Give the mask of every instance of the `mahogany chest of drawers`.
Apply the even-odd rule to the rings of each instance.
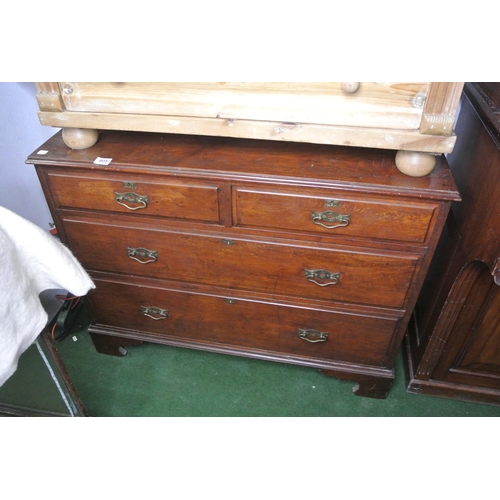
[[[394,378],[393,364],[452,201],[460,199],[444,157],[428,177],[412,178],[397,171],[391,152],[374,149],[215,137],[103,131],[98,142],[88,149],[70,150],[58,133],[28,158],[27,163],[35,165],[62,241],[68,245],[93,278],[96,288],[88,297],[93,319],[89,331],[99,352],[118,355],[126,354],[125,346],[146,341],[304,365],[322,370],[325,374],[356,382],[355,394],[374,397],[385,397]]]

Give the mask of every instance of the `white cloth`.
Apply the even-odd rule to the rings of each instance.
[[[64,289],[76,296],[82,296],[95,286],[89,276],[71,252],[58,240],[48,232],[3,207],[0,207],[0,387],[16,371],[19,357],[34,341],[46,325],[48,316],[39,299],[39,294],[46,289]]]

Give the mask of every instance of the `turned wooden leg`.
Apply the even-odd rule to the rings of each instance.
[[[104,335],[94,333],[90,333],[93,342],[97,352],[104,354],[116,356],[121,357],[127,355],[127,350],[122,346],[127,345],[139,345],[143,343],[142,341],[127,338]]]
[[[376,376],[328,370],[320,370],[324,375],[331,376],[345,380],[353,381],[358,383],[352,388],[354,395],[380,399],[385,399],[389,392],[391,386],[394,380],[394,376]]]
[[[65,144],[72,149],[84,149],[88,148],[92,146],[97,142],[98,138],[98,134],[97,130],[93,129],[69,128],[62,128],[62,137]]]
[[[409,176],[416,177],[422,177],[431,173],[436,164],[436,155],[421,152],[409,151],[397,151],[395,161],[396,167],[403,173]]]

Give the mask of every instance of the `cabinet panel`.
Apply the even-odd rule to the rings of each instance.
[[[450,383],[466,384],[472,380],[479,386],[494,387],[500,385],[500,317],[498,313],[500,305],[500,297],[499,288],[494,282],[488,268],[483,263],[475,262],[466,267],[474,269],[469,282],[461,287],[464,293],[460,301],[461,306],[457,312],[447,344],[432,372],[432,378]],[[467,273],[467,268],[462,273]],[[461,282],[459,277],[456,282]]]
[[[120,175],[108,174],[71,174],[53,171],[46,174],[54,202],[58,208],[73,208],[108,211],[119,213],[133,213],[137,215],[145,215],[213,222],[219,222],[218,185],[149,178],[134,174],[124,173]]]
[[[422,243],[426,239],[433,213],[437,205],[382,199],[365,199],[340,192],[324,192],[323,196],[312,191],[299,193],[275,189],[267,190],[235,186],[233,194],[234,198],[234,224],[239,226],[262,227],[276,229],[286,229],[332,235],[339,235],[405,241]]]
[[[190,293],[173,289],[131,285],[121,281],[104,281],[98,279],[96,290],[91,296],[93,308],[98,319],[98,325],[116,327],[168,337],[179,337],[192,340],[255,349],[307,358],[383,365],[385,354],[397,323],[397,319],[375,318],[370,316],[328,312],[239,299],[233,295],[226,297]],[[311,329],[324,334],[324,340],[317,341],[319,337]],[[167,312],[160,313],[144,309],[157,308]],[[305,340],[298,335],[302,330],[310,340]]]
[[[500,214],[498,208],[500,201],[500,123],[495,99],[500,95],[500,86],[496,83],[467,83],[462,98],[460,114],[456,125],[459,139],[455,151],[449,157],[450,166],[462,195],[462,202],[454,204],[447,220],[447,226],[436,252],[430,272],[426,278],[423,290],[432,290],[433,294],[423,293],[419,297],[414,317],[406,336],[408,359],[408,391],[470,401],[500,405],[500,295],[498,285],[499,240]]]
[[[418,259],[410,255],[395,256],[330,247],[300,244],[287,240],[262,241],[205,232],[191,233],[180,232],[166,228],[146,229],[133,228],[117,222],[110,224],[103,221],[69,218],[65,218],[65,231],[72,249],[83,264],[89,269],[122,273],[222,286],[238,289],[256,290],[274,294],[298,296],[402,308]],[[130,249],[137,249],[134,255],[130,256]]]

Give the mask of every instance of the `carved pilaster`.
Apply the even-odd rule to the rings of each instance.
[[[463,82],[434,82],[430,84],[429,91],[424,109],[420,130],[420,133],[429,135],[448,136],[452,136],[456,113],[462,92],[463,86]]]
[[[35,85],[37,92],[36,97],[40,111],[61,112],[65,110],[65,107],[61,95],[59,85],[57,82],[37,82]]]
[[[446,301],[446,305],[443,310],[436,324],[433,335],[431,339],[418,369],[418,375],[420,379],[429,380],[435,367],[437,362],[441,356],[451,332],[460,313],[464,303],[472,288],[476,280],[484,268],[484,263],[477,261],[471,261],[464,266],[458,275]]]

